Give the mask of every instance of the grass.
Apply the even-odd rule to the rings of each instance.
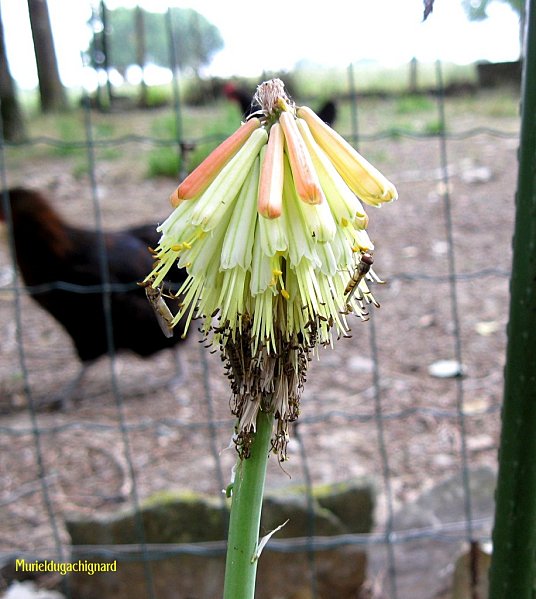
[[[416,95],[412,94],[412,95],[403,96],[397,99],[395,105],[395,110],[397,114],[404,115],[426,112],[435,110],[435,104],[429,96],[423,95]]]
[[[213,149],[239,126],[240,116],[231,104],[216,103],[212,108],[196,108],[188,111],[184,116],[184,120],[181,124],[183,130],[181,138],[190,139],[198,139],[188,157],[187,169],[191,171],[206,158]],[[181,166],[176,144],[170,143],[169,145],[155,148],[149,152],[147,173],[149,177],[164,176],[176,178]],[[177,122],[174,113],[168,113],[163,116],[157,117],[152,123],[152,132],[155,137],[172,142],[177,139]]]
[[[150,178],[164,176],[172,178],[176,178],[181,169],[181,162],[176,148],[160,147],[153,150],[148,154],[147,175]]]

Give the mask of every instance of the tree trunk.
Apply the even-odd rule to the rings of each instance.
[[[38,74],[41,108],[43,112],[59,111],[67,107],[65,92],[60,80],[50,21],[47,0],[28,0],[28,4],[32,34]]]
[[[100,14],[102,25],[101,39],[103,58],[103,65],[106,75],[106,89],[108,104],[108,108],[111,108],[114,98],[113,87],[110,78],[110,50],[109,37],[111,32],[108,20],[109,16],[109,12],[105,4],[104,0],[101,0],[100,5]]]
[[[5,46],[3,24],[0,12],[0,108],[3,138],[8,141],[22,141],[26,136],[25,128],[21,110],[16,94],[15,84],[11,76],[8,64]]]
[[[136,49],[136,60],[141,72],[140,92],[139,101],[139,106],[143,108],[147,107],[148,101],[147,85],[145,81],[145,73],[146,51],[145,28],[144,12],[138,4],[135,10]]]

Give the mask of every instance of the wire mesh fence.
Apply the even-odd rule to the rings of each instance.
[[[437,63],[434,94],[426,96],[433,130],[419,129],[423,123],[404,129],[382,128],[385,106],[392,107],[395,99],[370,99],[360,93],[358,68],[349,69],[347,97],[337,100],[351,127],[340,131],[398,185],[400,201],[371,215],[371,234],[376,246],[376,262],[387,283],[376,291],[383,306],[365,323],[352,324],[352,336],[325,350],[311,367],[299,421],[292,432],[287,464],[270,463],[267,486],[277,488],[300,484],[311,515],[304,539],[270,539],[266,552],[308,552],[310,597],[320,597],[316,553],[341,546],[361,546],[369,555],[368,576],[377,597],[438,597],[450,585],[453,564],[463,545],[490,540],[492,496],[482,496],[478,471],[495,471],[502,375],[518,125],[515,113],[497,119],[493,96],[480,95],[471,105],[482,108],[478,115],[463,106],[468,96],[446,97],[441,63]],[[129,505],[135,514],[136,545],[117,544],[84,546],[84,556],[143,562],[145,597],[159,597],[151,563],[174,555],[222,556],[225,543],[149,543],[141,508],[147,496],[176,487],[216,496],[223,506],[235,456],[228,447],[234,427],[227,403],[229,392],[218,357],[209,353],[193,334],[175,350],[143,360],[115,351],[109,297],[115,288],[107,269],[107,249],[102,234],[98,239],[102,285],[89,288],[54,282],[51,286],[75,293],[102,293],[110,353],[85,373],[74,407],[56,412],[43,407],[61,392],[78,367],[70,340],[29,298],[45,288],[25,286],[17,272],[13,241],[4,248],[0,307],[3,403],[0,436],[2,446],[1,553],[4,563],[18,559],[67,561],[74,550],[63,522],[73,512],[89,516]],[[139,161],[149,147],[174,146],[179,153],[204,141],[183,134],[191,110],[181,104],[178,81],[175,77],[172,117],[177,137],[135,134],[139,110],[126,117],[133,131],[125,135],[101,136],[102,124],[118,115],[96,114],[86,100],[82,110],[84,138],[69,142],[50,136],[34,136],[21,146],[0,144],[0,173],[3,190],[16,182],[45,184],[55,206],[77,222],[101,231],[146,220],[161,221],[167,209],[164,201],[174,184],[168,180],[146,180]],[[358,477],[373,479],[376,490],[375,525],[370,533],[322,536],[315,533],[313,487]],[[85,171],[79,179],[72,175],[76,158],[59,156],[47,162],[43,148],[83,151]],[[105,157],[110,148],[129,160]],[[445,495],[434,493],[446,479]],[[169,40],[173,40],[171,20],[167,21]],[[62,591],[73,596],[66,579]]]

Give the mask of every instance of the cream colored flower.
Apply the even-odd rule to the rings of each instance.
[[[307,107],[296,108],[285,94],[282,82],[276,79],[260,85],[256,96],[264,112],[245,123],[198,167],[171,196],[174,211],[159,228],[162,235],[155,252],[156,266],[146,279],[156,290],[175,263],[187,269],[189,276],[179,292],[181,306],[173,324],[187,316],[186,329],[195,318],[211,341],[221,348],[233,391],[232,409],[239,419],[236,438],[239,452],[246,457],[259,410],[274,412],[277,423],[272,446],[283,460],[288,436],[288,422],[297,418],[310,353],[319,345],[331,345],[335,336],[347,336],[349,329],[347,317],[352,311],[366,320],[368,304],[378,305],[367,284],[378,279],[371,267],[373,245],[365,229],[369,220],[359,199],[374,206],[397,198],[395,187]]]

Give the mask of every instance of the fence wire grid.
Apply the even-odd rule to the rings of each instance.
[[[490,540],[493,497],[480,496],[475,471],[495,472],[500,406],[516,168],[517,118],[509,114],[497,128],[492,118],[450,111],[440,61],[436,64],[436,87],[432,94],[436,131],[381,129],[381,100],[371,100],[360,94],[358,72],[350,68],[344,108],[350,110],[352,130],[340,131],[398,185],[400,200],[394,205],[370,213],[378,270],[388,283],[375,291],[383,306],[365,323],[353,322],[353,337],[324,352],[311,365],[299,422],[291,433],[290,460],[282,468],[273,461],[268,471],[267,488],[302,483],[311,512],[309,534],[302,539],[271,539],[266,551],[287,552],[310,551],[311,597],[317,597],[314,552],[349,545],[361,545],[369,556],[368,575],[379,598],[440,597],[452,577],[452,565],[463,546]],[[175,488],[190,489],[224,499],[221,490],[228,484],[235,455],[227,450],[233,427],[227,400],[229,394],[218,357],[207,353],[193,333],[183,345],[145,361],[116,353],[111,345],[113,325],[106,296],[119,288],[108,281],[106,247],[101,239],[99,246],[103,286],[88,288],[57,281],[51,286],[25,287],[17,272],[12,241],[3,246],[0,297],[0,333],[2,337],[2,411],[0,433],[2,472],[0,554],[3,564],[20,558],[68,560],[72,550],[63,519],[73,511],[87,515],[130,505],[137,513],[138,545],[85,546],[83,554],[126,561],[139,558],[145,563],[146,597],[157,597],[149,563],[173,555],[215,556],[224,554],[225,542],[189,544],[147,544],[139,506],[154,492]],[[101,230],[165,218],[166,200],[175,183],[166,179],[146,180],[135,159],[149,148],[196,146],[208,139],[181,135],[190,113],[181,103],[176,77],[172,115],[179,136],[171,138],[131,133],[103,138],[95,132],[110,115],[96,114],[85,100],[82,111],[85,138],[72,142],[38,134],[20,146],[0,143],[0,173],[3,190],[16,183],[45,185],[56,208],[68,218]],[[86,372],[74,406],[58,413],[42,409],[42,401],[59,394],[79,366],[68,338],[29,298],[50,287],[75,293],[103,293],[111,355]],[[315,485],[363,477],[373,479],[377,491],[374,529],[370,533],[322,537],[315,535],[312,490]],[[86,173],[80,178],[69,173],[74,159],[54,156],[50,172],[42,172],[47,160],[34,148],[85,152]],[[447,479],[453,507],[447,514],[438,497],[437,513],[421,499]],[[107,151],[132,152],[123,167],[105,156]],[[435,376],[432,369],[442,359],[455,371],[445,378]],[[138,111],[127,117],[135,127]],[[68,598],[72,594],[66,582],[62,589]],[[174,39],[167,19],[168,37]],[[21,160],[21,150],[31,156]]]

